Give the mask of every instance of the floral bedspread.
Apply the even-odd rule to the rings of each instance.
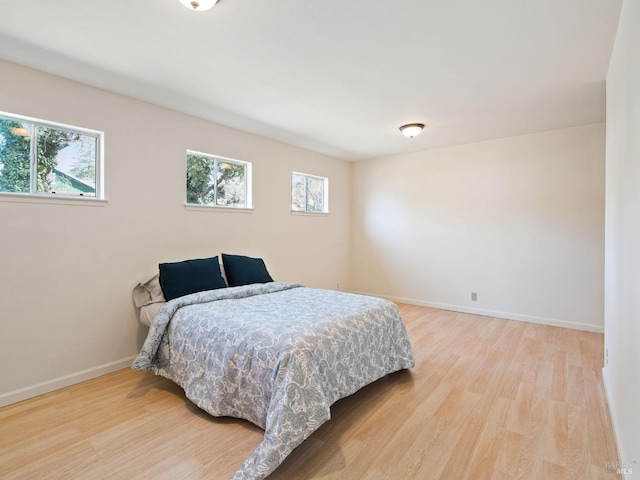
[[[155,318],[140,354],[133,364],[133,368],[150,371],[170,379],[182,387],[190,400],[212,415],[243,418],[264,429],[264,440],[233,476],[233,480],[258,480],[266,477],[301,443],[330,418],[330,405],[389,373],[414,366],[413,352],[399,310],[392,302],[372,297],[304,287],[291,283],[274,282],[195,293],[167,302]]]

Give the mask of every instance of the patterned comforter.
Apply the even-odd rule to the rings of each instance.
[[[140,354],[133,364],[134,368],[159,374],[179,384],[188,398],[211,415],[243,418],[264,429],[264,440],[233,476],[233,480],[257,480],[265,478],[303,441],[330,418],[330,405],[389,373],[414,366],[413,352],[399,311],[393,303],[377,298],[303,287],[297,284],[275,282],[196,293],[168,301],[155,318]]]

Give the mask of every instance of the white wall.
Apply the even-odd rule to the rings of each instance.
[[[590,125],[359,162],[353,166],[352,218],[353,286],[354,290],[417,304],[596,331],[603,331],[604,207],[605,124]],[[471,292],[478,292],[478,301],[471,302]]]
[[[290,280],[317,287],[335,288],[337,283],[349,288],[350,164],[37,71],[0,60],[0,110],[105,132],[106,192],[108,203],[102,207],[0,202],[0,404],[8,403],[127,365],[138,349],[146,329],[138,326],[130,294],[135,282],[156,271],[159,262],[216,255],[221,252],[263,257],[275,280]],[[253,162],[253,197],[255,210],[251,213],[204,212],[184,210],[186,148]],[[330,215],[318,217],[290,214],[290,175],[292,170],[329,177],[330,183]]]
[[[624,0],[616,41],[607,78],[606,217],[605,294],[605,347],[608,351],[608,362],[603,371],[622,466],[633,470],[627,478],[640,479],[640,5],[637,0]]]

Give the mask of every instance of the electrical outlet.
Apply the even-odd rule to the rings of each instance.
[[[477,301],[477,294],[476,292],[472,292],[471,295],[471,300],[473,301]]]
[[[336,285],[336,290],[340,291],[338,290],[340,290],[340,285],[338,282]]]

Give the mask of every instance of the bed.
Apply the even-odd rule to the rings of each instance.
[[[258,480],[266,477],[301,443],[330,418],[330,406],[338,400],[352,394],[364,386],[390,373],[415,366],[413,354],[403,321],[395,304],[378,298],[304,287],[296,283],[268,282],[203,291],[181,296],[155,306],[156,314],[140,354],[133,363],[133,368],[149,371],[167,378],[180,385],[193,403],[213,416],[225,416],[245,419],[265,430],[264,440],[234,474],[232,480]]]

